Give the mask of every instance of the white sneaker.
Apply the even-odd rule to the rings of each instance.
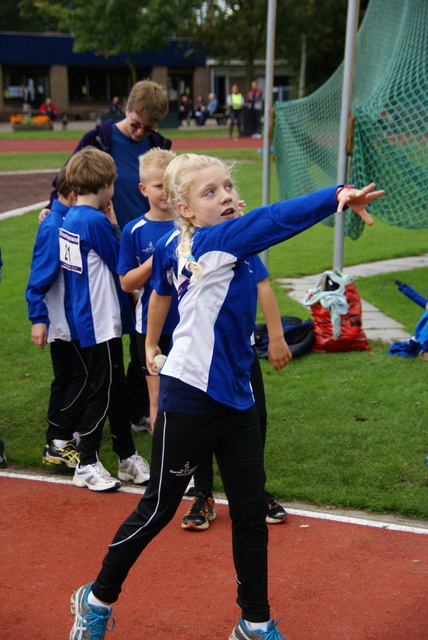
[[[118,475],[120,480],[132,482],[139,485],[147,484],[150,476],[150,469],[147,461],[136,452],[131,456],[123,461],[124,462],[119,461],[119,470]]]
[[[112,478],[111,474],[110,473],[103,465],[99,459],[98,461],[99,468],[100,472],[100,475],[105,478]]]
[[[86,487],[93,491],[101,492],[117,490],[121,485],[120,481],[110,476],[99,461],[95,463],[87,465],[78,465],[75,470],[73,478],[73,484],[78,487]]]
[[[132,423],[131,426],[132,430],[136,432],[148,432],[151,436],[153,432],[153,431],[149,417],[141,416],[143,417],[140,417],[137,423]]]

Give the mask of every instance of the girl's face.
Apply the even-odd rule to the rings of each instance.
[[[188,196],[188,204],[178,203],[178,210],[181,216],[192,219],[194,226],[201,227],[214,226],[232,218],[240,217],[238,197],[228,170],[220,165],[215,165],[196,172],[189,189]]]

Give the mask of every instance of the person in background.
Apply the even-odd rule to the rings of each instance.
[[[150,429],[152,430],[156,418],[159,381],[159,377],[150,375],[146,367],[145,342],[147,327],[147,314],[149,301],[152,290],[150,281],[153,253],[158,240],[174,228],[174,213],[170,210],[163,187],[163,176],[166,168],[175,157],[174,152],[158,149],[153,149],[140,157],[140,187],[142,194],[148,197],[151,206],[149,212],[126,225],[121,238],[117,270],[122,289],[129,293],[138,290],[138,301],[136,309],[136,328],[137,346],[141,365],[147,380],[150,402]],[[175,298],[165,320],[160,341],[163,355],[168,353],[173,331],[178,321],[177,302]]]
[[[121,104],[120,105],[120,100],[118,96],[114,96],[109,106],[109,113],[114,116],[122,116],[124,115]]]
[[[116,175],[116,168],[111,155],[93,147],[86,147],[71,157],[66,167],[66,181],[77,197],[76,203],[68,212],[59,234],[60,258],[66,280],[65,303],[71,310],[88,372],[88,393],[81,422],[80,439],[77,444],[79,463],[74,470],[73,485],[97,492],[111,491],[120,488],[120,481],[112,477],[99,460],[99,453],[104,424],[108,416],[113,449],[118,456],[118,479],[141,485],[146,483],[149,477],[148,463],[136,452],[127,411],[127,388],[123,359],[122,335],[134,328],[129,298],[121,289],[117,273],[119,245],[113,225],[116,221],[111,203]]]
[[[218,100],[213,92],[208,95],[208,103],[204,109],[202,109],[201,113],[197,121],[198,126],[203,126],[208,118],[213,116],[213,114],[217,111],[218,107]]]
[[[186,121],[189,126],[193,112],[192,107],[192,102],[190,98],[189,98],[187,94],[183,94],[181,97],[179,106],[178,111],[178,115],[180,126]]]
[[[139,157],[153,148],[170,149],[173,142],[158,133],[157,127],[168,111],[169,101],[166,89],[157,83],[147,80],[135,83],[129,95],[124,118],[116,123],[111,119],[104,121],[85,134],[78,143],[73,154],[87,146],[93,146],[111,155],[117,168],[118,177],[116,181],[112,200],[118,223],[121,229],[129,222],[149,210],[148,199],[142,195],[139,189]],[[134,431],[146,430],[149,423],[149,399],[145,377],[142,373],[137,350],[135,332],[130,337],[130,359],[127,371],[127,378],[129,389],[129,413]],[[51,199],[56,198],[56,178],[54,178]],[[44,217],[50,208],[50,204],[41,213],[40,218]]]
[[[195,106],[193,112],[193,116],[197,122],[206,106],[206,104],[204,100],[201,95],[198,95],[196,101]]]
[[[49,117],[51,121],[55,120],[59,110],[58,109],[53,103],[50,97],[47,97],[45,101],[45,102],[40,105],[39,110],[40,113]]]
[[[251,83],[250,89],[247,94],[247,101],[249,108],[249,112],[251,121],[252,137],[257,139],[261,138],[261,121],[263,106],[263,92],[258,88],[258,84],[255,79]]]
[[[6,468],[7,466],[7,458],[5,452],[4,444],[2,440],[0,440],[0,468]],[[1,247],[0,250],[0,283],[2,279],[2,270],[3,264],[1,252]]]
[[[43,220],[38,229],[32,257],[31,271],[26,290],[26,298],[28,305],[28,317],[32,324],[31,339],[34,344],[42,349],[49,343],[54,378],[51,385],[47,416],[46,444],[43,454],[43,462],[50,464],[65,465],[70,468],[75,468],[79,462],[74,433],[79,432],[87,395],[87,371],[73,319],[65,305],[65,287],[64,276],[60,261],[59,231],[69,210],[75,200],[74,194],[66,182],[64,166],[60,172],[57,183],[58,199],[53,201],[51,213]]]
[[[231,88],[231,92],[227,98],[227,104],[230,110],[229,116],[230,120],[229,129],[229,138],[232,138],[232,136],[235,123],[237,127],[238,136],[242,136],[242,111],[244,104],[244,98],[243,94],[239,91],[238,87],[235,83]]]

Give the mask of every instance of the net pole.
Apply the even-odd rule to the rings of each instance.
[[[342,94],[338,163],[337,180],[337,184],[345,184],[347,180],[347,146],[348,124],[351,113],[352,105],[352,96],[357,34],[358,28],[358,20],[360,0],[349,0],[348,5],[344,60]],[[334,248],[334,253],[333,270],[342,271],[344,259],[344,218],[343,214],[336,214],[335,219]]]
[[[264,127],[263,150],[263,175],[262,202],[263,206],[269,204],[270,200],[270,171],[271,167],[270,148],[270,141],[269,136],[271,124],[270,122],[271,116],[273,89],[274,58],[275,50],[276,9],[277,5],[276,0],[269,0],[268,4],[267,25],[266,52],[265,77],[264,108]],[[266,268],[268,267],[268,250],[264,250],[261,255],[262,261]]]

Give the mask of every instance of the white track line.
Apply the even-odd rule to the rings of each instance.
[[[1,213],[0,214],[0,220],[21,215],[33,210],[40,209],[44,208],[48,203],[48,197],[43,202],[37,203],[24,207],[19,208]]]
[[[332,513],[329,511],[292,508],[284,505],[289,514],[298,517],[311,518],[358,525],[384,529],[394,531],[408,532],[418,534],[428,534],[428,522],[426,527],[409,524],[399,524],[387,519],[383,519],[365,517],[349,516]],[[69,479],[51,476],[45,476],[33,474],[26,474],[9,471],[0,471],[0,477],[7,477],[11,478],[47,482],[57,484],[72,485],[72,481]],[[119,492],[132,493],[142,495],[144,491],[143,487],[122,486]],[[227,505],[227,500],[216,495],[215,500],[217,503]],[[192,499],[194,498],[184,496],[184,499]]]

